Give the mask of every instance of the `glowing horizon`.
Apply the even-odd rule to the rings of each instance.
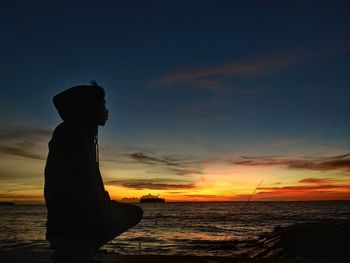
[[[102,154],[101,165],[101,170],[106,188],[112,199],[119,200],[125,197],[140,197],[147,194],[158,195],[165,198],[167,202],[198,201],[246,201],[250,199],[254,201],[292,201],[323,200],[350,200],[349,154],[332,156],[314,157],[278,156],[268,157],[242,157],[230,158],[223,156],[211,159],[207,158],[172,157],[170,164],[165,157],[141,153],[119,154],[119,160],[103,161],[103,157],[107,159],[113,157],[113,152]],[[4,167],[15,167],[17,171],[12,168],[10,177],[19,172],[31,176],[16,178],[22,183],[3,184],[0,190],[0,201],[7,201],[19,203],[43,203],[43,171],[46,160],[31,158],[37,153],[27,156],[18,156],[18,152],[8,152],[6,158],[1,160],[0,164]],[[156,174],[155,178],[149,175]],[[263,182],[257,187],[262,180]]]

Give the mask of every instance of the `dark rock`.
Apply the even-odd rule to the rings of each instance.
[[[324,221],[322,222],[299,223],[285,227],[276,227],[273,232],[257,241],[255,250],[250,256],[254,258],[269,257],[346,257],[350,257],[350,221]]]

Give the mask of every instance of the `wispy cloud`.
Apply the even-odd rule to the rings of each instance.
[[[23,148],[23,146],[19,144],[20,145],[16,144],[18,145],[12,147],[0,146],[0,154],[17,156],[27,158],[42,160],[46,159],[45,158],[43,155],[34,153],[31,150],[35,147],[31,147]]]
[[[350,185],[322,184],[317,184],[313,185],[300,185],[294,186],[272,187],[262,187],[258,189],[258,192],[254,198],[258,200],[342,200],[346,200],[350,199]]]
[[[215,198],[222,197],[217,195],[201,194],[186,194],[181,196],[192,197],[207,198]]]
[[[160,157],[152,156],[148,154],[141,152],[135,152],[137,153],[133,153],[127,154],[128,157],[136,162],[154,165],[159,164],[163,164],[169,166],[179,166],[182,164],[179,162],[184,160],[178,160],[174,158],[169,158],[164,156]]]
[[[215,90],[222,90],[224,86],[224,81],[230,78],[241,77],[257,77],[276,73],[290,66],[305,60],[305,57],[300,53],[296,54],[288,53],[276,53],[265,55],[246,58],[235,59],[229,63],[211,67],[186,70],[177,70],[179,71],[169,73],[153,81],[154,84],[163,86],[170,85],[185,86],[192,87]],[[241,91],[238,87],[237,91]]]
[[[281,190],[286,190],[294,192],[299,191],[319,190],[331,190],[329,189],[338,190],[350,190],[350,185],[345,185],[327,184],[317,184],[313,185],[301,185],[293,186],[273,187],[259,187],[258,190],[266,190],[270,191]]]
[[[142,152],[138,151],[139,152],[127,153],[121,153],[113,159],[113,161],[117,161],[121,163],[142,165],[145,172],[150,175],[147,179],[142,178],[140,179],[122,179],[110,180],[105,183],[107,185],[117,185],[139,190],[145,189],[158,190],[168,190],[187,189],[191,189],[195,187],[195,175],[202,174],[201,160],[184,155],[183,156],[173,155],[157,154],[153,151]],[[113,155],[110,151],[109,155]],[[108,160],[112,161],[112,159]]]
[[[303,183],[318,184],[324,184],[329,183],[333,181],[335,181],[328,178],[305,178],[301,180],[300,179],[299,183]]]
[[[259,200],[282,200],[280,199],[289,200],[316,200],[339,199],[350,199],[350,180],[344,180],[328,178],[305,178],[300,180],[296,184],[290,185],[286,185],[276,186],[262,186],[257,189],[257,193],[254,198]],[[241,199],[248,198],[247,194],[244,196],[240,196]]]
[[[40,144],[47,143],[47,141],[52,132],[51,130],[46,129],[42,129],[27,127],[22,127],[20,128],[11,128],[0,130],[0,154],[5,155],[15,156],[33,159],[43,160],[45,158]]]
[[[188,175],[199,174],[203,174],[203,172],[201,170],[192,168],[193,169],[189,168],[169,168],[167,169],[177,175],[184,175],[182,176]]]
[[[253,197],[254,200],[344,200],[350,199],[350,186],[349,181],[337,180],[326,178],[306,178],[301,180],[295,185],[273,186],[262,186],[258,188],[256,193]],[[233,198],[241,200],[247,200],[253,196],[249,195],[244,195],[238,195]]]
[[[152,86],[157,87],[188,88],[193,88],[201,92],[204,91],[210,93],[210,97],[203,99],[198,98],[187,101],[187,105],[184,105],[182,109],[185,113],[200,115],[205,112],[205,119],[197,119],[202,123],[206,124],[210,117],[210,122],[219,123],[232,121],[232,115],[213,114],[213,116],[208,116],[213,109],[215,113],[219,109],[223,109],[232,106],[237,96],[258,96],[270,92],[271,86],[266,83],[265,77],[280,74],[283,70],[302,62],[310,58],[303,52],[291,52],[274,52],[270,54],[259,55],[247,57],[235,58],[228,62],[211,66],[188,69],[181,69],[167,73],[152,81]],[[253,78],[256,80],[252,86],[251,81]]]
[[[307,189],[309,190],[304,189],[300,190],[296,189],[276,189],[268,191],[263,191],[258,193],[254,196],[254,200],[264,200],[268,201],[279,200],[291,201],[296,200],[350,200],[350,193],[348,190],[334,189],[321,190],[319,189]],[[245,200],[248,198],[241,195],[240,200]]]
[[[195,184],[192,182],[176,180],[160,178],[154,178],[152,179],[137,179],[111,180],[106,182],[105,184],[108,185],[117,185],[133,189],[140,190],[144,189],[161,190],[167,190],[186,189],[190,189],[195,188]]]
[[[35,138],[47,137],[51,136],[53,130],[45,129],[29,127],[17,127],[15,128],[9,128],[0,130],[0,141],[9,140],[19,139],[28,138],[32,139]]]
[[[147,173],[153,173],[155,174],[160,173],[168,175],[172,175],[187,176],[198,174],[202,174],[201,164],[202,160],[191,157],[185,155],[181,156],[161,155],[150,151],[148,152],[138,152],[130,153],[114,154],[111,152],[108,154],[113,158],[108,158],[103,161],[108,161],[124,163],[139,164],[148,166],[152,169]]]
[[[235,160],[230,160],[230,164],[231,163],[235,165],[260,166],[282,166],[286,167],[290,169],[299,169],[318,170],[322,171],[331,170],[343,170],[350,173],[350,154],[345,154],[341,155],[329,157],[324,157],[302,158],[290,158],[282,156],[258,157],[250,157],[244,156],[239,159]]]

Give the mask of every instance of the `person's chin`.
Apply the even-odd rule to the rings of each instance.
[[[107,121],[102,121],[101,123],[100,121],[98,125],[101,126],[105,126],[106,122]]]

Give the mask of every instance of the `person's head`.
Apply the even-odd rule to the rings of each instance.
[[[106,107],[105,92],[103,88],[96,83],[96,81],[92,81],[90,85],[80,85],[72,87],[60,93],[53,97],[53,102],[61,118],[65,121],[70,121],[80,123],[85,123],[95,125],[99,125],[104,126],[108,118],[108,111]]]

